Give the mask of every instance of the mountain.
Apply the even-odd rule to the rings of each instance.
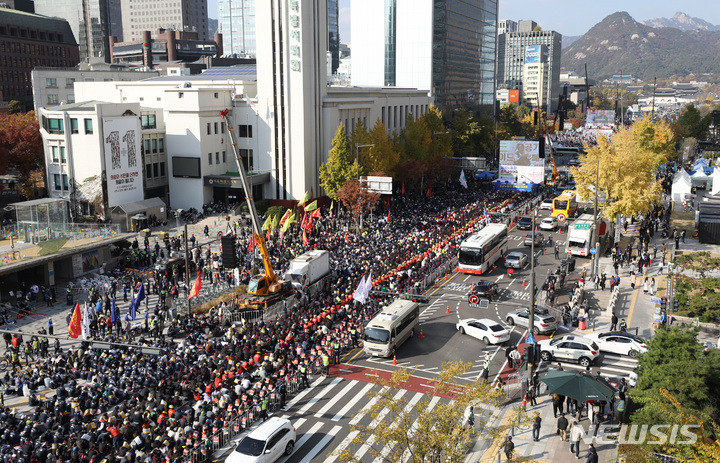
[[[208,24],[209,36],[211,40],[216,32],[218,31],[218,25],[219,21],[218,19],[208,18]]]
[[[608,16],[594,26],[578,40],[562,51],[562,70],[584,74],[584,65],[587,64],[589,74],[596,79],[603,79],[622,72],[649,82],[655,77],[686,76],[690,74],[720,73],[720,61],[714,58],[720,54],[720,32],[712,31],[683,31],[676,28],[654,28],[636,21],[626,12],[618,12]]]
[[[582,37],[583,36],[563,36],[562,39],[562,48],[564,49],[568,47]]]
[[[720,30],[720,26],[714,25],[702,19],[693,17],[681,12],[676,12],[672,18],[655,18],[641,22],[642,24],[656,28],[663,28],[667,27],[676,28],[685,31],[701,30],[710,31],[716,31]]]

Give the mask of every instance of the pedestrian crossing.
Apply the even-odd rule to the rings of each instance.
[[[593,373],[600,372],[601,376],[605,378],[618,380],[622,378],[628,378],[630,374],[638,367],[638,360],[623,355],[608,353],[602,353],[595,361],[590,368]],[[566,361],[560,361],[564,370],[572,370],[583,371],[586,369],[579,364]],[[541,372],[554,369],[559,361],[554,360],[551,362],[541,362],[537,370]]]
[[[334,462],[339,461],[340,452],[347,451],[356,461],[371,463],[386,461],[395,449],[391,446],[383,447],[379,455],[374,454],[370,447],[378,448],[373,436],[361,443],[353,442],[360,432],[352,430],[352,425],[366,425],[373,427],[387,420],[393,420],[393,425],[399,425],[400,416],[394,416],[390,409],[385,408],[374,414],[369,413],[371,409],[379,400],[379,392],[388,390],[380,385],[338,377],[334,378],[328,377],[313,383],[312,387],[303,391],[282,410],[278,411],[274,415],[290,419],[297,433],[297,440],[294,453],[277,460],[282,463],[299,463]],[[412,413],[418,411],[418,407],[425,406],[428,411],[433,410],[437,405],[451,403],[450,399],[425,394],[404,389],[390,391],[394,401],[403,401],[405,412]],[[409,433],[413,435],[417,428],[417,421],[411,424]],[[411,458],[407,451],[399,461],[406,462]]]

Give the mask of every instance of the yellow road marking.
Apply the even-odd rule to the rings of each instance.
[[[636,285],[635,291],[633,296],[628,315],[626,319],[626,321],[628,328],[629,329],[634,309],[637,299],[639,292],[639,287],[640,286]]]

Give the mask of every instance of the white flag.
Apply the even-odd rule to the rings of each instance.
[[[369,273],[364,283],[363,292],[363,302],[365,302],[368,300],[370,291],[372,288],[372,277],[371,273]]]
[[[81,333],[84,340],[88,339],[90,331],[90,323],[87,303],[85,303],[82,310],[81,317],[82,315],[81,329]]]
[[[353,299],[363,304],[365,303],[365,293],[364,295],[366,282],[365,278],[361,278],[361,279],[356,290],[353,295]]]
[[[466,189],[468,188],[468,187],[464,173],[464,170],[461,170],[461,173],[459,179],[460,184]]]

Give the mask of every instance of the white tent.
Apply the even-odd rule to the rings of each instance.
[[[711,179],[705,173],[703,169],[697,169],[691,176],[692,186],[697,187],[703,189],[707,188],[708,184],[708,180]]]
[[[713,170],[712,174],[710,176],[711,184],[710,189],[711,187],[711,194],[714,195],[718,194],[720,191],[720,169],[716,167]]]
[[[689,174],[682,168],[678,173],[676,173],[673,179],[671,194],[672,201],[677,203],[681,203],[685,198],[685,194],[690,195],[692,187],[692,180]]]

